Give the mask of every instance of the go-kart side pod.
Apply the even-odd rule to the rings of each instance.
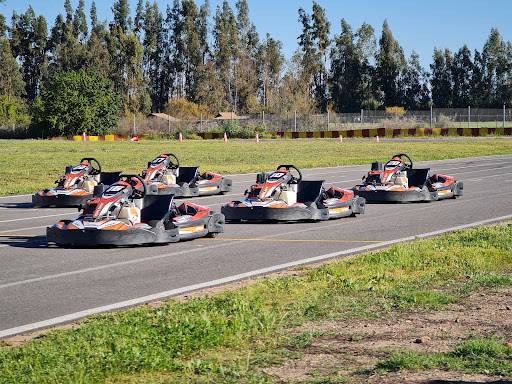
[[[304,205],[304,204],[279,208],[263,207],[245,207],[237,206],[236,201],[233,206],[226,205],[221,208],[221,212],[228,221],[238,221],[242,220],[253,221],[287,221],[310,220],[329,220],[329,212],[328,208],[318,208],[314,202],[308,206]]]
[[[369,188],[354,188],[354,192],[357,196],[362,197],[368,202],[429,202],[438,200],[438,191],[430,191],[426,185],[421,188],[416,188],[400,191],[393,191],[377,190]]]

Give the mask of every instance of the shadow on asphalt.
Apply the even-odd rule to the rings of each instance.
[[[0,208],[16,208],[20,209],[25,208],[33,208],[33,204],[29,202],[25,203],[0,203]]]
[[[2,244],[13,247],[30,248],[34,249],[37,248],[48,248],[49,246],[46,240],[46,236],[20,236],[2,235],[0,238],[0,244]]]

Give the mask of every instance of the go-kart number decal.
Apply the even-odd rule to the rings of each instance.
[[[285,176],[287,174],[283,172],[273,172],[268,178],[269,181],[273,181],[281,178]]]
[[[126,186],[118,185],[114,185],[108,188],[108,189],[104,191],[104,195],[112,195],[120,191],[121,191],[126,188]]]
[[[394,168],[400,166],[402,163],[402,161],[398,160],[391,160],[386,164],[386,168]]]
[[[151,164],[152,167],[155,167],[163,163],[166,159],[167,158],[162,157],[158,157],[154,159]]]
[[[73,173],[78,173],[88,168],[88,165],[84,164],[81,164],[74,166],[71,171]]]

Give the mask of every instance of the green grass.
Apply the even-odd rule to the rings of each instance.
[[[299,358],[302,349],[308,347],[314,338],[330,336],[322,331],[294,332],[295,327],[325,321],[349,321],[353,319],[387,319],[403,311],[431,311],[446,308],[449,304],[463,301],[468,294],[484,287],[510,287],[512,267],[512,224],[492,227],[482,227],[448,234],[438,238],[403,244],[348,260],[334,261],[315,269],[304,268],[294,276],[261,279],[248,287],[182,303],[171,300],[164,306],[157,308],[142,307],[123,312],[94,316],[81,322],[80,328],[50,332],[21,347],[0,350],[0,383],[187,383],[260,383],[272,381],[262,373],[262,368]],[[494,339],[477,338],[469,339],[452,352],[432,355],[407,352],[396,353],[375,366],[375,372],[409,369],[430,369],[434,367],[471,372],[486,369],[490,374],[510,376],[512,372],[511,350],[501,345],[498,336]],[[334,382],[323,378],[318,375],[315,382]]]
[[[378,143],[371,141],[365,142],[346,140],[342,143],[332,140],[276,140],[257,143],[231,140],[227,144],[219,140],[182,142],[172,141],[110,142],[51,141],[28,141],[0,140],[0,195],[7,195],[31,193],[54,186],[54,181],[62,175],[67,165],[76,165],[84,157],[96,157],[105,171],[121,171],[139,174],[147,167],[147,162],[162,153],[175,153],[183,166],[200,166],[200,170],[230,174],[265,171],[271,170],[281,164],[293,164],[301,168],[328,167],[346,165],[369,164],[375,160],[386,161],[395,153],[408,153],[414,161],[436,160],[449,158],[507,154],[512,153],[512,140],[484,140],[450,141],[396,142],[391,140]]]
[[[465,341],[452,351],[446,353],[424,354],[413,351],[400,352],[382,362],[377,365],[377,371],[391,372],[405,370],[418,370],[447,369],[463,371],[474,374],[486,371],[498,376],[512,377],[512,348],[505,345],[503,339],[493,338],[489,339],[477,338],[472,338]]]

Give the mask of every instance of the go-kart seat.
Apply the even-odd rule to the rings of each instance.
[[[101,184],[107,185],[108,186],[113,184],[118,181],[121,174],[122,174],[122,170],[121,172],[104,172],[100,173],[100,177],[99,182]]]
[[[298,185],[297,198],[297,202],[305,203],[310,202],[318,203],[321,197],[324,180],[318,181],[306,181],[302,180]]]
[[[152,220],[162,220],[169,210],[172,201],[174,196],[173,193],[169,195],[146,195],[143,199],[141,213],[141,223],[147,223]]]
[[[179,170],[179,174],[176,181],[178,184],[181,183],[190,184],[197,180],[198,168],[198,166],[196,167],[180,167]]]
[[[420,169],[416,169],[415,168],[407,170],[408,183],[409,187],[415,187],[422,188],[427,182],[428,175],[430,168]]]

